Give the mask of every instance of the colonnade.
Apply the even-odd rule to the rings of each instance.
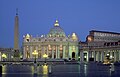
[[[99,61],[103,62],[105,60],[106,56],[110,57],[108,58],[111,59],[115,62],[116,61],[120,61],[120,50],[104,50],[102,51],[80,51],[80,61],[87,61],[87,62],[91,59],[89,58],[93,58],[95,60],[93,61],[98,61],[99,63]]]

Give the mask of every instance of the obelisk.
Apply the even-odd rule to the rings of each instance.
[[[16,9],[15,24],[14,27],[14,58],[19,58],[19,20],[18,13],[18,9]]]

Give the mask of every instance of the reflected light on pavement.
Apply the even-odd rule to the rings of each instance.
[[[88,65],[84,64],[84,73],[86,77],[87,75],[87,66]]]
[[[47,75],[48,73],[48,65],[44,65],[42,66],[43,68],[43,75]]]

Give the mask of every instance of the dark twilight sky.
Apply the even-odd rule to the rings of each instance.
[[[16,13],[16,8],[20,9],[19,10],[19,23],[20,41],[20,47],[22,44],[22,36],[28,33],[33,35],[34,36],[38,35],[47,34],[49,31],[53,26],[56,19],[58,19],[60,25],[64,30],[66,34],[67,35],[72,33],[73,32],[77,33],[78,36],[81,41],[85,41],[86,36],[88,35],[90,30],[98,30],[105,31],[120,32],[120,0],[0,0],[0,47],[13,47],[14,41],[14,20]]]

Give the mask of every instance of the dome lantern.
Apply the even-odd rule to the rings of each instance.
[[[59,26],[58,20],[57,19],[54,25],[55,26]]]

